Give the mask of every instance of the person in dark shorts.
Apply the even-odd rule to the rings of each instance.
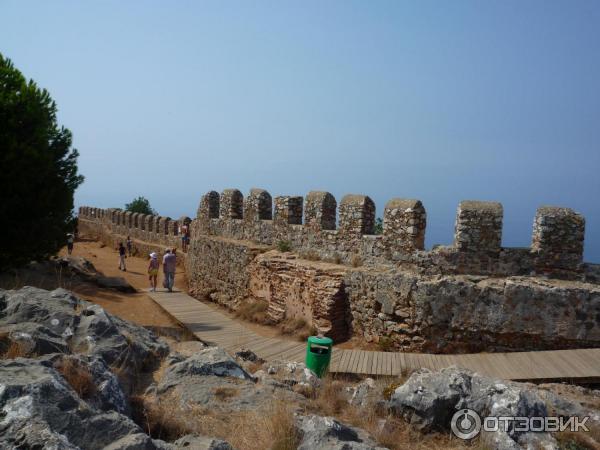
[[[132,241],[130,237],[131,236],[127,236],[126,244],[128,256],[131,257],[132,255]]]
[[[126,260],[126,249],[122,242],[121,243],[120,241],[118,250],[119,252],[119,270],[126,271],[125,258]]]

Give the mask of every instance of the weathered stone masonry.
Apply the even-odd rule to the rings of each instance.
[[[534,222],[532,248],[503,248],[501,244],[503,209],[498,202],[461,201],[457,211],[454,244],[425,251],[426,211],[420,200],[394,199],[388,202],[383,213],[383,234],[374,236],[375,206],[369,196],[346,195],[339,204],[339,224],[335,222],[338,206],[334,196],[326,192],[310,192],[304,200],[298,196],[272,197],[263,189],[252,189],[247,198],[234,188],[220,193],[212,191],[202,197],[196,219],[192,221],[192,240],[185,262],[191,293],[199,298],[207,298],[234,310],[247,301],[266,301],[268,317],[275,323],[290,318],[302,318],[337,341],[356,336],[399,349],[437,352],[588,347],[600,345],[600,286],[598,282],[598,266],[582,263],[585,221],[582,216],[567,208],[542,207],[538,209]],[[145,217],[142,226],[139,217],[121,211],[82,207],[80,211],[80,227],[94,228],[95,233],[104,236],[131,236],[152,245],[178,245],[177,226],[170,218]],[[272,249],[281,241],[289,242],[293,253],[281,253]]]

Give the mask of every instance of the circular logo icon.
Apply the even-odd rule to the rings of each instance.
[[[481,429],[481,418],[476,412],[470,409],[461,409],[454,414],[451,420],[451,429],[455,436],[461,439],[468,440],[473,438],[478,435]]]

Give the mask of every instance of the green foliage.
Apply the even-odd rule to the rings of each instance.
[[[287,252],[291,251],[292,247],[290,242],[289,241],[281,240],[277,242],[277,247],[280,252]]]
[[[156,211],[152,209],[149,202],[145,197],[139,196],[130,203],[125,205],[125,210],[136,213],[155,215]]]
[[[381,217],[378,217],[375,222],[374,230],[374,234],[378,235],[383,234],[383,221]]]
[[[20,71],[13,67],[12,62],[0,54],[0,166],[2,170],[0,179],[0,270],[18,266],[31,260],[45,258],[57,252],[64,244],[73,219],[74,191],[84,180],[77,172],[78,151],[72,148],[72,135],[68,129],[58,126],[56,116],[57,108],[48,91],[39,88],[33,80],[27,81]]]

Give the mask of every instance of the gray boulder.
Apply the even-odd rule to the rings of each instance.
[[[548,413],[544,401],[532,387],[524,384],[492,379],[467,370],[450,367],[437,372],[422,369],[412,374],[405,384],[395,390],[388,404],[390,410],[410,423],[425,431],[433,429],[450,429],[450,423],[454,414],[461,409],[470,409],[476,412],[481,418],[506,416],[523,417],[546,417]],[[513,449],[526,448],[533,442],[545,449],[559,448],[556,442],[549,433],[529,433],[515,432],[512,426],[507,430],[501,430],[483,435],[482,440],[492,449]]]
[[[240,366],[222,349],[218,347],[208,347],[189,357],[185,358],[179,354],[173,355],[168,358],[171,364],[166,370],[160,386],[163,391],[179,383],[183,377],[202,376],[209,376],[237,378],[243,380],[252,380],[252,377]]]
[[[0,448],[52,448],[60,450],[86,448],[103,448],[114,444],[114,449],[136,449],[153,450],[158,449],[150,437],[146,436],[138,426],[126,416],[115,411],[107,412],[98,409],[80,398],[74,390],[51,364],[51,357],[41,361],[22,358],[0,361]],[[137,435],[135,446],[116,445],[130,435]]]
[[[296,420],[296,425],[301,435],[301,441],[297,450],[385,450],[385,448],[378,446],[374,440],[370,437],[366,431],[342,423],[331,417],[324,417],[313,415],[308,416],[299,416]]]
[[[268,376],[279,382],[292,387],[297,385],[306,387],[317,388],[321,385],[321,381],[313,371],[307,368],[305,364],[300,362],[286,361],[273,361],[268,363],[265,370],[258,371],[253,375],[257,378],[264,381]]]
[[[304,401],[303,397],[290,391],[285,385],[256,383],[255,379],[250,375],[222,349],[217,347],[209,347],[186,358],[179,354],[171,355],[167,359],[171,365],[165,369],[164,374],[156,386],[151,386],[145,393],[150,396],[156,396],[156,400],[177,398],[184,405],[192,405],[210,408],[212,411],[224,413],[228,412],[253,410],[263,404],[265,400],[274,398],[276,394],[283,398],[299,402]]]
[[[377,398],[375,390],[375,380],[371,378],[367,378],[354,386],[346,387],[346,392],[348,396],[348,401],[350,405],[363,408],[368,406],[372,403],[376,402]]]
[[[64,289],[49,291],[32,287],[25,287],[19,290],[11,291],[0,290],[0,333],[6,333],[8,338],[19,342],[29,353],[42,354],[58,352],[67,353],[78,353],[102,357],[108,365],[121,367],[124,372],[132,374],[149,366],[168,353],[168,345],[161,341],[151,332],[107,313],[100,306],[82,300]]]

